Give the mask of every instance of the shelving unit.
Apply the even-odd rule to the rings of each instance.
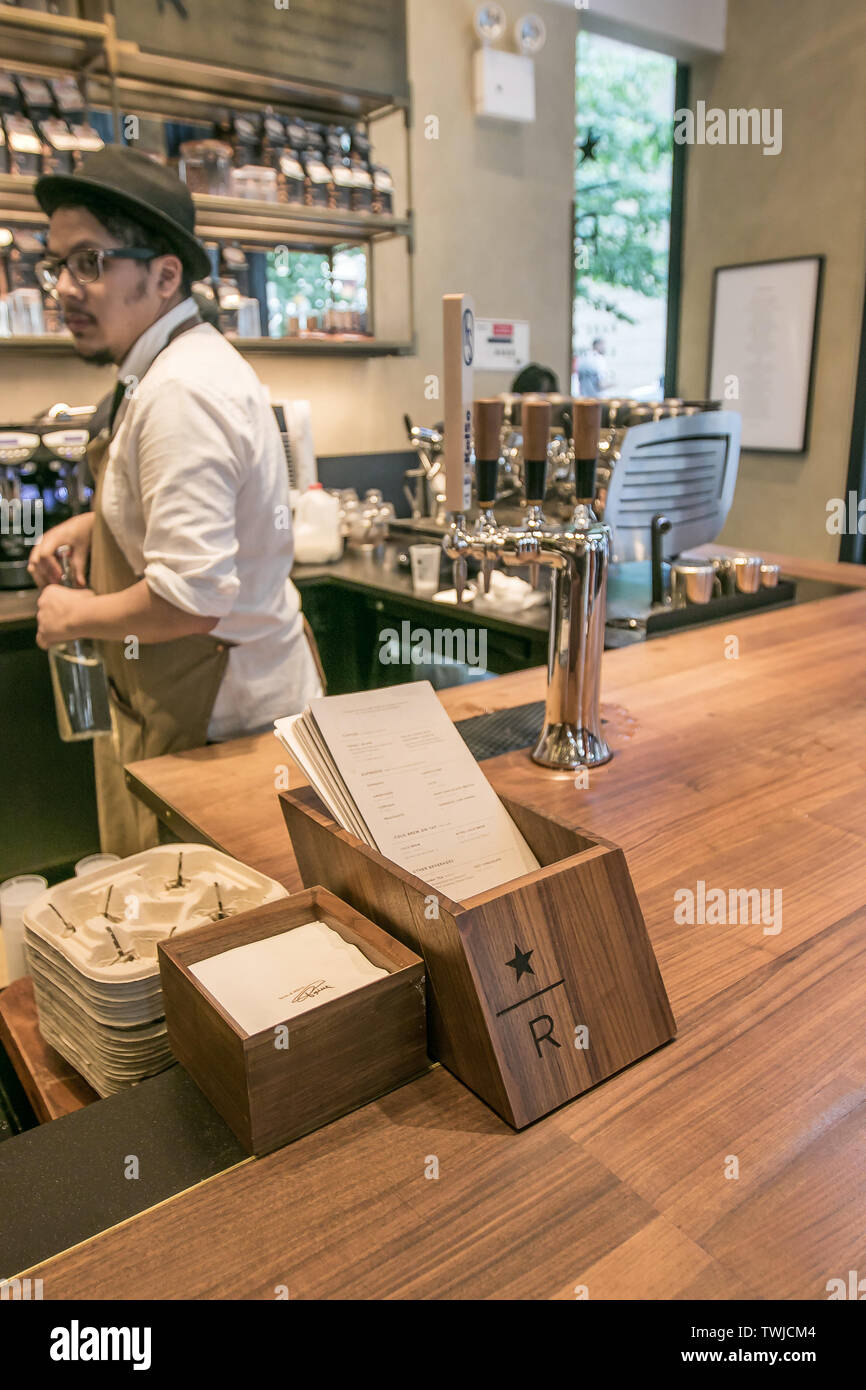
[[[192,194],[197,211],[197,229],[201,235],[235,235],[241,231],[246,239],[259,237],[275,245],[282,236],[298,243],[300,250],[306,245],[329,245],[370,241],[402,236],[412,237],[412,218],[336,211],[248,199]],[[27,220],[28,224],[43,225],[48,221],[37,205],[33,192],[35,178],[0,173],[0,216],[9,220]]]
[[[410,122],[409,101],[346,89],[327,87],[142,52],[136,44],[118,39],[111,14],[102,22],[72,19],[14,7],[0,1],[0,50],[4,67],[42,73],[73,72],[83,84],[88,106],[107,107],[113,112],[116,136],[124,111],[189,121],[213,120],[215,108],[238,110],[273,108],[276,112],[369,125],[395,113],[403,116],[406,157],[406,214],[399,217],[302,207],[244,199],[194,194],[198,233],[204,238],[237,238],[261,248],[285,245],[291,250],[331,252],[349,244],[367,247],[368,287],[371,320],[375,324],[373,246],[381,241],[404,239],[407,253],[407,337],[403,339],[313,339],[297,338],[236,340],[241,350],[349,356],[409,355],[414,352],[413,221],[408,131]],[[46,223],[33,195],[34,179],[0,173],[0,220],[38,226]],[[46,337],[0,339],[0,347],[45,352],[72,351],[71,339]]]
[[[109,42],[109,24],[44,13],[0,2],[0,34],[4,64],[31,63],[35,61],[79,72],[86,71],[92,63],[102,57]],[[34,39],[39,39],[38,51],[34,49]]]

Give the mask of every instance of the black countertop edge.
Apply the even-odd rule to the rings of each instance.
[[[248,1159],[248,1154],[183,1068],[178,1064],[134,1087],[4,1141],[0,1147],[0,1279],[8,1279]]]

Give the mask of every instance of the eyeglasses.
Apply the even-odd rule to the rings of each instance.
[[[129,259],[145,262],[155,258],[159,253],[147,248],[125,247],[116,249],[83,248],[73,252],[66,258],[46,258],[36,264],[35,270],[42,289],[50,295],[54,295],[64,266],[79,285],[92,284],[102,277],[106,259]]]

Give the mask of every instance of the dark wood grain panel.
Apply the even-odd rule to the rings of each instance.
[[[321,887],[315,887],[158,944],[169,1041],[173,1051],[248,1151],[263,1155],[400,1085],[427,1069],[423,961],[371,921]],[[285,1022],[285,1046],[276,1046],[274,1027],[249,1035],[193,973],[192,967],[204,960],[288,932],[310,921],[323,921],[387,974],[339,997],[327,1000]]]
[[[674,1020],[622,852],[548,816],[525,810],[506,797],[503,804],[516,816],[541,868],[456,904],[447,899],[337,825],[307,790],[280,794],[286,823],[304,883],[323,883],[407,942],[424,957],[430,983],[430,1052],[519,1129],[671,1040],[675,1032]]]

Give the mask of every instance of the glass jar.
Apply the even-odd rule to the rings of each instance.
[[[378,165],[373,167],[373,182],[374,188],[373,205],[376,212],[382,215],[392,215],[394,204],[394,188],[392,176],[387,168]]]
[[[186,184],[190,192],[215,196],[228,196],[230,189],[230,180],[232,153],[231,146],[224,142],[211,139],[184,141],[180,146],[180,155],[178,167],[179,176]]]
[[[353,208],[354,178],[353,171],[348,162],[341,156],[334,156],[331,160],[331,170],[334,187],[334,209],[348,211]]]
[[[303,206],[305,202],[306,190],[304,169],[295,151],[287,148],[280,157],[279,168],[282,195],[286,203],[293,206]]]
[[[39,336],[45,333],[43,302],[41,291],[36,287],[24,287],[12,290],[7,297],[10,328],[12,336]]]
[[[335,196],[332,174],[321,153],[317,150],[306,150],[304,157],[304,165],[306,178],[305,193],[306,206],[314,207],[331,208]]]
[[[237,311],[237,337],[245,339],[259,339],[262,335],[260,309],[259,300],[253,297],[241,295],[238,300]]]
[[[362,213],[370,213],[373,209],[373,179],[369,169],[358,152],[353,151],[352,158],[352,174],[353,184],[352,207],[354,211]]]
[[[277,171],[272,168],[256,165],[245,165],[231,170],[231,196],[268,202],[278,202],[278,186]]]

